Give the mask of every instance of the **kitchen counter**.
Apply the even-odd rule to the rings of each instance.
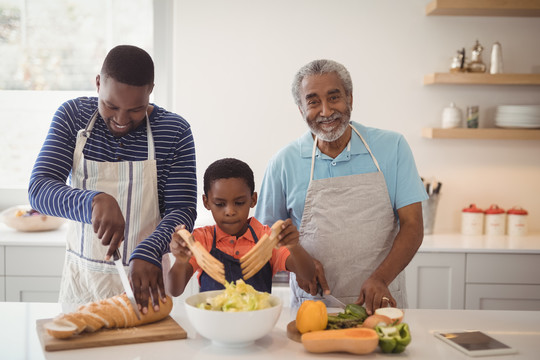
[[[490,236],[486,235],[476,236],[468,236],[455,233],[437,234],[425,235],[421,246],[418,252],[441,252],[494,253],[521,253],[540,254],[540,234],[536,233],[530,234],[526,236]]]
[[[465,236],[458,233],[450,233],[446,234],[437,234],[425,235],[422,245],[418,252],[458,252],[529,253],[540,254],[540,233],[534,233],[521,237],[499,236]],[[67,232],[67,224],[62,225],[58,230],[41,232],[20,232],[10,228],[4,224],[0,222],[0,246],[64,246]]]
[[[74,350],[47,352],[43,351],[36,332],[36,320],[55,317],[61,310],[61,305],[54,303],[9,303],[0,303],[0,313],[2,317],[0,324],[0,350],[3,358],[12,360],[19,359],[64,359],[93,360],[102,358],[107,359],[233,359],[274,359],[278,358],[315,359],[358,358],[358,356],[343,353],[313,354],[306,352],[301,344],[288,339],[286,335],[286,325],[296,316],[290,308],[284,307],[277,324],[270,334],[256,341],[253,345],[239,349],[216,346],[196,333],[188,321],[182,303],[176,303],[171,315],[188,333],[188,339]],[[421,359],[471,359],[431,335],[434,330],[467,329],[481,330],[518,350],[518,354],[492,357],[483,357],[483,359],[537,359],[540,340],[540,312],[534,311],[415,310],[409,308],[405,313],[405,320],[411,328],[413,341],[399,358]],[[391,359],[397,356],[383,354],[378,351],[361,357],[364,359],[385,358]]]
[[[44,246],[65,247],[67,232],[67,223],[65,223],[57,230],[34,232],[21,232],[9,227],[1,222],[0,224],[0,246]]]

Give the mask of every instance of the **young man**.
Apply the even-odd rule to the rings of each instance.
[[[196,177],[194,144],[190,126],[183,118],[148,101],[154,86],[154,63],[147,52],[134,46],[122,45],[112,49],[105,58],[101,71],[96,77],[97,97],[83,97],[70,100],[61,105],[54,116],[47,136],[33,169],[29,187],[29,196],[32,207],[42,213],[71,219],[59,302],[81,304],[112,296],[124,291],[111,257],[116,248],[120,250],[124,265],[129,265],[130,277],[136,299],[143,312],[147,311],[148,298],[152,296],[154,307],[158,309],[158,296],[165,297],[162,269],[166,273],[169,269],[162,256],[167,252],[171,233],[180,223],[192,229],[196,214]]]
[[[300,232],[300,243],[316,261],[317,277],[308,282],[291,277],[292,299],[293,306],[316,294],[319,284],[326,293],[330,291],[344,302],[364,304],[370,315],[376,308],[388,305],[406,307],[405,279],[402,271],[415,254],[423,239],[421,201],[428,198],[417,171],[411,151],[405,139],[398,133],[367,127],[350,120],[353,101],[351,78],[345,66],[330,60],[316,60],[300,68],[294,80],[292,90],[295,101],[310,130],[301,137],[278,152],[268,164],[261,188],[261,194],[255,215],[262,223],[271,223],[277,219],[290,217]]]

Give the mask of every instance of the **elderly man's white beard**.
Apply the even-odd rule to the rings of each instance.
[[[312,133],[316,135],[318,139],[322,140],[326,142],[331,142],[335,141],[341,137],[349,126],[350,116],[350,111],[346,114],[341,113],[336,111],[331,116],[327,117],[319,116],[314,120],[315,124],[326,121],[331,121],[341,117],[341,122],[339,126],[333,130],[328,132],[314,126],[312,123],[308,122],[306,116],[304,119],[308,125]]]

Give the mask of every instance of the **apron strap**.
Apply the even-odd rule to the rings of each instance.
[[[74,153],[73,163],[73,167],[76,168],[80,161],[83,150],[87,140],[91,134],[98,115],[98,111],[97,108],[91,117],[85,128],[78,131],[76,145]],[[147,143],[148,147],[147,154],[147,160],[155,160],[155,149],[154,142],[149,119],[147,114],[145,114],[146,123],[147,129]]]
[[[357,129],[350,123],[350,127],[355,131],[368,151],[373,161],[379,172],[381,171],[378,162],[374,156],[370,148],[365,140]],[[317,136],[315,136],[314,141],[312,153],[311,165],[310,178],[310,184],[313,179],[314,169],[314,162],[317,146]],[[349,140],[348,149],[349,151],[350,149],[351,143]]]

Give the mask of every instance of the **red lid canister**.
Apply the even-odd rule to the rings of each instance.
[[[496,205],[493,204],[485,211],[486,215],[491,214],[489,215],[498,214],[504,214],[505,212],[504,210],[500,208]]]
[[[528,213],[527,211],[520,207],[513,207],[507,211],[507,214],[516,215],[527,215]]]
[[[470,204],[469,207],[465,208],[462,210],[463,212],[476,213],[484,213],[483,209],[477,208],[475,204]]]

